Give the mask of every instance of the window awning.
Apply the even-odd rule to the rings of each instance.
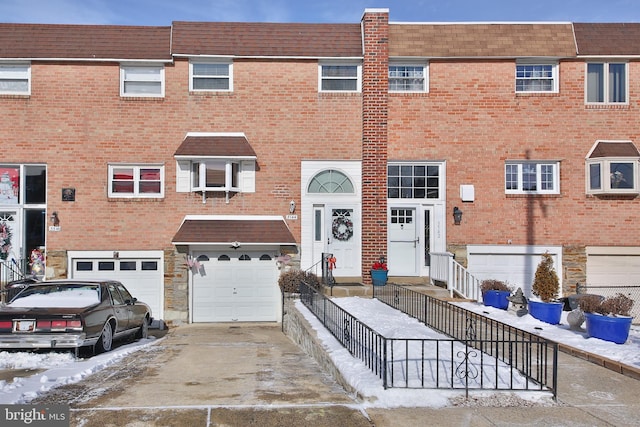
[[[175,153],[174,157],[191,158],[207,157],[210,158],[237,158],[256,159],[256,154],[243,133],[217,133],[189,132]]]
[[[179,229],[171,241],[175,245],[209,245],[238,243],[243,246],[256,245],[297,245],[296,241],[283,218],[279,216],[226,216],[213,215],[209,216],[186,216]]]
[[[589,159],[607,157],[640,157],[640,153],[635,145],[630,141],[597,141],[588,156]]]

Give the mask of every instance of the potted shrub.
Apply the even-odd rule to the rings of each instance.
[[[587,332],[589,336],[620,344],[625,343],[628,337],[633,317],[630,314],[634,301],[625,295],[619,293],[614,296],[603,299],[596,295],[588,295],[580,299],[579,305],[585,316]]]
[[[509,302],[508,298],[511,294],[512,288],[508,286],[506,282],[492,279],[486,279],[481,282],[481,290],[484,306],[491,306],[496,308],[505,310],[508,308]]]
[[[382,286],[386,285],[388,278],[388,269],[384,257],[380,257],[379,261],[374,263],[370,271],[371,276],[372,280],[374,286]]]
[[[532,289],[533,294],[538,297],[540,301],[529,300],[529,313],[535,318],[544,322],[552,324],[558,324],[562,315],[563,303],[555,301],[557,299],[559,291],[559,280],[556,272],[553,266],[553,259],[549,253],[544,253],[540,262],[537,267],[533,284]]]

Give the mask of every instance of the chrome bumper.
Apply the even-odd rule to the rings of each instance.
[[[48,348],[52,349],[59,348],[77,348],[95,344],[98,338],[87,339],[85,333],[40,334],[36,333],[34,334],[18,334],[4,335],[0,334],[0,348],[19,349],[25,349]]]

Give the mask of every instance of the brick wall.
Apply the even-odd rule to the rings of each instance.
[[[389,31],[388,12],[382,11],[365,12],[362,24],[364,28],[364,50],[362,100],[363,104],[362,131],[362,181],[363,185],[362,208],[362,274],[364,283],[371,284],[371,279],[368,273],[372,265],[381,256],[387,256],[387,203],[386,185],[388,98],[388,82],[386,78],[388,71],[388,35]]]

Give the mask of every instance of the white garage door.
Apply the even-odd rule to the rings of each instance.
[[[587,247],[587,284],[591,286],[640,286],[640,248],[636,247],[624,248],[600,247]]]
[[[489,245],[469,245],[467,249],[468,253],[468,271],[480,280],[493,279],[507,281],[514,289],[521,288],[527,298],[531,296],[531,289],[537,267],[541,260],[542,253],[548,252],[552,255],[554,266],[560,280],[562,279],[561,261],[562,247],[523,246],[501,245],[497,246]]]
[[[71,259],[71,278],[78,279],[106,279],[117,280],[124,284],[134,297],[150,306],[154,319],[163,319],[163,298],[162,287],[163,281],[162,262],[161,258],[152,257],[148,258],[130,258],[122,257],[118,259],[108,258],[85,258],[80,257]]]
[[[193,269],[193,286],[192,299],[193,322],[268,321],[278,321],[280,316],[281,294],[277,283],[278,273],[274,253],[259,251],[234,251],[232,252],[209,252],[193,254],[200,264],[199,268]]]

